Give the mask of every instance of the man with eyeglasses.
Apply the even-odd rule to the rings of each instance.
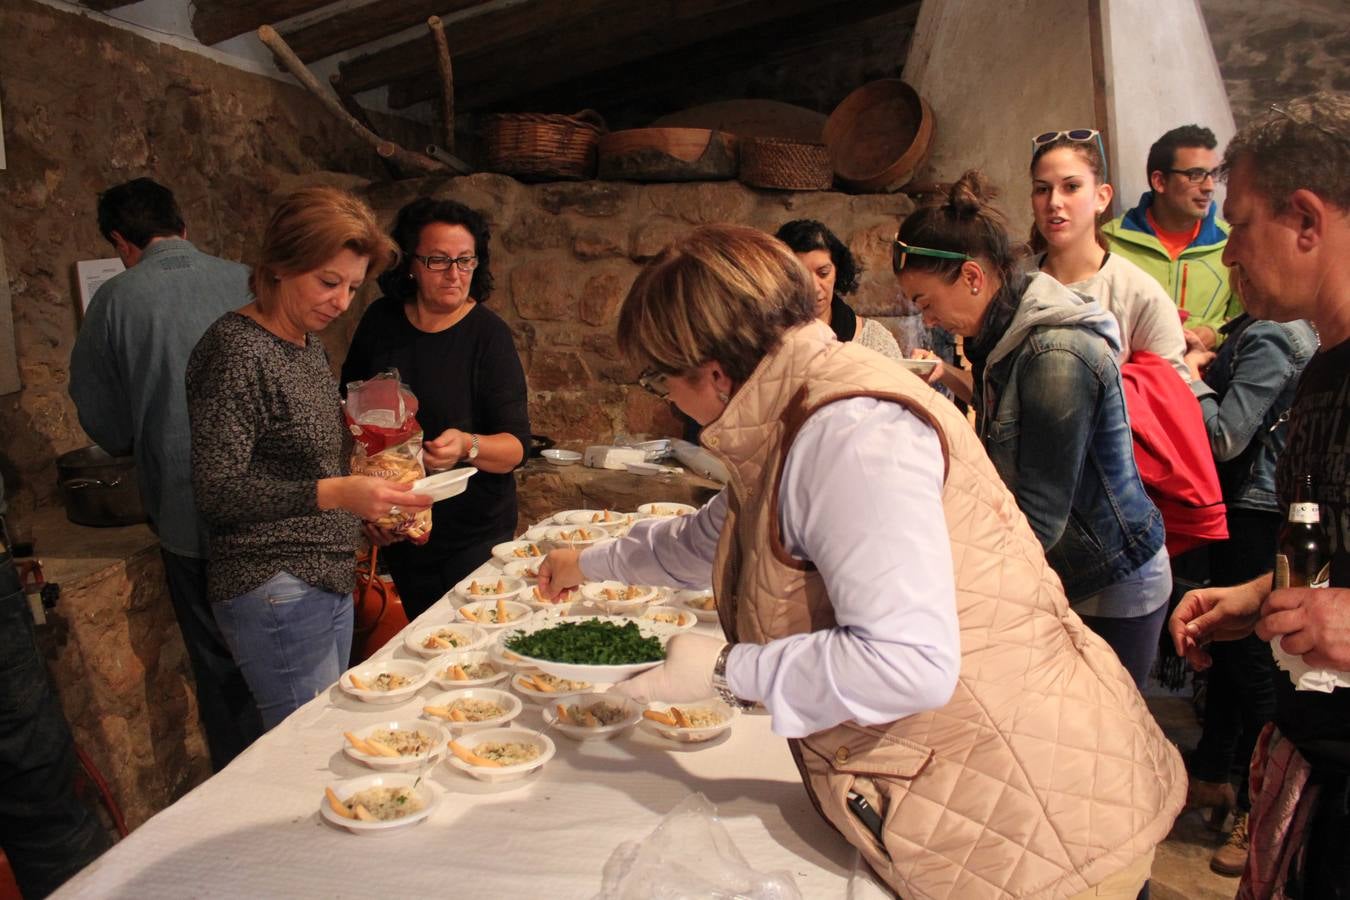
[[[1221,259],[1227,240],[1227,226],[1218,219],[1213,197],[1219,160],[1215,135],[1210,129],[1196,125],[1186,125],[1168,131],[1152,145],[1146,162],[1151,189],[1142,195],[1137,206],[1103,228],[1112,249],[1147,272],[1163,285],[1183,315],[1189,348],[1211,350],[1222,341],[1220,327],[1243,310],[1230,290],[1227,268]]]

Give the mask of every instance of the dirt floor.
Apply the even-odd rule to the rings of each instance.
[[[1225,837],[1209,830],[1198,811],[1182,813],[1166,841],[1159,847],[1153,868],[1149,900],[1231,900],[1236,893],[1238,879],[1217,875],[1209,869],[1209,858]],[[1184,693],[1172,694],[1155,687],[1147,695],[1148,704],[1169,738],[1184,750],[1193,748],[1199,736],[1200,727],[1191,704],[1189,688]]]

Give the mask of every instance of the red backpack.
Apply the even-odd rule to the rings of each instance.
[[[1136,351],[1120,368],[1124,394],[1131,425],[1137,467],[1148,494],[1162,514],[1166,531],[1166,548],[1172,557],[1207,543],[1227,539],[1226,510],[1201,408],[1187,383],[1166,360],[1148,351]]]

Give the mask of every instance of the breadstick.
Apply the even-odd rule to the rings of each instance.
[[[362,821],[378,821],[377,817],[372,814],[361,804],[357,804],[354,810],[355,818]]]
[[[350,673],[348,676],[349,682],[352,687],[358,690],[371,690],[371,688],[360,678],[354,673]]]
[[[677,726],[685,729],[693,726],[687,715],[682,710],[677,707],[671,707],[670,712],[676,721]]]
[[[495,587],[495,591],[500,594],[505,592],[506,588],[503,580],[499,579]]]
[[[500,596],[496,603],[496,623],[501,624],[507,621],[507,613],[504,601]]]
[[[338,797],[331,787],[325,787],[325,794],[330,807],[336,814],[344,818],[350,819],[354,819],[355,816]]]
[[[475,623],[479,621],[477,615],[466,607],[460,607],[459,612],[461,615],[470,621]]]
[[[424,714],[448,719],[452,717],[449,709],[443,706],[428,705],[423,708]]]
[[[550,693],[554,692],[554,688],[543,681],[532,675],[522,676],[523,680],[537,691]]]
[[[473,580],[469,587],[468,593],[472,595],[477,595],[483,592],[477,581]]]
[[[375,755],[390,758],[399,758],[400,754],[392,747],[377,740],[372,739],[364,742],[369,749],[365,751],[370,755]]]
[[[600,727],[601,723],[595,715],[592,710],[588,709],[584,711],[582,724],[588,727]]]
[[[559,722],[566,724],[573,724],[572,719],[565,705],[560,703],[556,705],[557,718]]]
[[[675,726],[677,723],[673,715],[653,710],[644,710],[643,717],[656,722],[670,726]]]
[[[479,756],[471,750],[463,746],[457,741],[452,740],[449,744],[451,751],[461,760],[470,764],[486,767],[501,767],[501,763],[497,761],[484,758]]]
[[[457,680],[461,681],[466,680],[471,680],[463,667],[459,664],[454,664],[451,670],[451,680]]]
[[[370,755],[377,755],[371,748],[367,742],[359,738],[349,731],[343,735],[357,751]]]
[[[455,707],[452,707],[448,709],[449,717],[452,721],[461,722],[467,721],[467,717],[463,711]]]

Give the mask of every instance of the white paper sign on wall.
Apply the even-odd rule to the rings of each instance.
[[[126,269],[120,259],[114,258],[77,261],[76,266],[81,305],[81,316],[86,312],[91,299],[102,284]]]

